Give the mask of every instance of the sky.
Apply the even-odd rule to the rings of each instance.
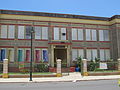
[[[14,10],[27,11],[43,12],[54,13],[71,14],[78,15],[95,16],[106,17],[110,17],[114,15],[120,15],[120,0],[0,0],[0,9]]]

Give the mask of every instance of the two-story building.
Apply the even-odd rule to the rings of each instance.
[[[2,62],[4,58],[9,58],[10,68],[15,70],[15,68],[19,67],[14,63],[17,63],[23,61],[26,63],[30,63],[31,50],[30,52],[31,41],[31,37],[30,30],[31,32],[31,27],[33,27],[35,32],[33,36],[33,48],[34,58],[33,62],[35,63],[39,63],[43,60],[44,62],[49,64],[50,67],[55,67],[56,61],[56,59],[60,58],[62,60],[62,64],[66,64],[66,67],[74,66],[73,62],[75,61],[77,57],[82,56],[80,57],[85,58],[88,60],[95,59],[95,57],[100,58],[101,61],[105,61],[110,59],[117,60],[120,56],[120,15],[116,15],[111,17],[105,17],[85,16],[81,15],[61,14],[56,13],[34,12],[26,11],[4,10],[0,10],[0,61]]]

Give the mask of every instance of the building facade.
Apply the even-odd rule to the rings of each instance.
[[[0,10],[0,62],[2,62],[4,58],[8,58],[9,60],[10,67],[13,68],[18,67],[18,66],[14,64],[22,61],[26,63],[30,63],[30,57],[31,53],[30,48],[31,43],[30,38],[31,38],[30,31],[33,26],[35,32],[33,36],[33,48],[34,58],[33,62],[36,63],[44,62],[49,64],[50,67],[55,67],[56,65],[56,60],[61,58],[62,62],[62,63],[66,65],[66,67],[74,66],[73,62],[75,61],[77,57],[82,56],[80,57],[85,58],[88,60],[93,60],[96,58],[100,58],[101,61],[106,61],[111,59],[116,60],[120,57],[120,15],[116,15],[112,17],[104,17],[84,16],[80,15],[62,14],[52,13],[34,12],[24,11],[4,10]]]

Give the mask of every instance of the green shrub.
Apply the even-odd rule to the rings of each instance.
[[[99,68],[100,59],[99,58],[95,58],[95,60],[91,60],[89,64],[88,65],[88,70],[91,71],[97,71],[97,68]]]
[[[75,59],[77,59],[76,66],[77,67],[81,68],[82,60],[81,56],[77,58]]]
[[[41,64],[36,64],[34,67],[36,72],[48,72],[48,68],[49,68],[47,64],[45,63],[39,63]]]

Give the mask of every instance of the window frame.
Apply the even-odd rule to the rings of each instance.
[[[98,50],[97,49],[86,49],[86,57],[88,61],[95,60],[95,58],[98,58]],[[90,56],[88,56],[88,50],[89,50],[90,53]],[[96,51],[96,53],[94,54],[94,52],[93,51]],[[97,54],[96,53],[97,53]],[[95,55],[96,54],[96,55]],[[95,56],[96,56],[96,57]]]
[[[72,51],[72,61],[76,61],[78,59],[75,59],[81,56],[81,58],[84,58],[84,49],[78,49],[80,48],[76,49],[73,48]],[[76,55],[75,54],[73,59],[73,49],[75,51]],[[80,52],[78,51],[82,50],[82,55],[80,55]],[[75,56],[76,56],[76,57],[75,58]]]
[[[60,41],[64,41],[68,40],[67,35],[67,28],[65,27],[53,27],[53,40]],[[65,39],[62,39],[62,29],[65,29]],[[56,36],[55,32],[55,28],[57,28],[58,32],[57,30],[58,35],[57,36],[59,37],[55,38],[56,37],[55,34]]]
[[[87,41],[97,41],[97,30],[93,29],[85,29],[86,42]],[[95,31],[95,33],[92,32]],[[89,32],[88,33],[88,31],[89,31]]]
[[[48,35],[49,27],[45,26],[34,26],[35,32],[35,37],[36,40],[48,40]],[[39,31],[40,29],[39,34],[40,32],[39,36],[37,36],[38,33],[36,33],[38,29]],[[44,28],[46,31],[46,33],[44,33]],[[36,38],[36,37],[40,37],[38,38]],[[45,36],[46,34],[46,38]]]
[[[109,30],[99,30],[99,41],[110,41],[110,39]],[[105,32],[107,32],[107,36],[106,33]]]
[[[74,41],[75,40],[83,41],[84,40],[84,30],[80,28],[72,28],[71,30],[72,30],[72,40]],[[81,32],[83,32],[81,33]],[[79,34],[81,34],[79,35]],[[80,36],[80,37],[79,36]]]
[[[101,49],[99,51],[100,52],[100,61],[106,61],[110,59],[110,49]],[[108,54],[107,54],[108,52],[107,51],[109,51],[109,58],[108,58]],[[104,51],[101,53],[101,50]],[[101,58],[102,57],[102,59]],[[102,55],[101,54],[102,54]],[[103,60],[102,60],[103,59]]]

